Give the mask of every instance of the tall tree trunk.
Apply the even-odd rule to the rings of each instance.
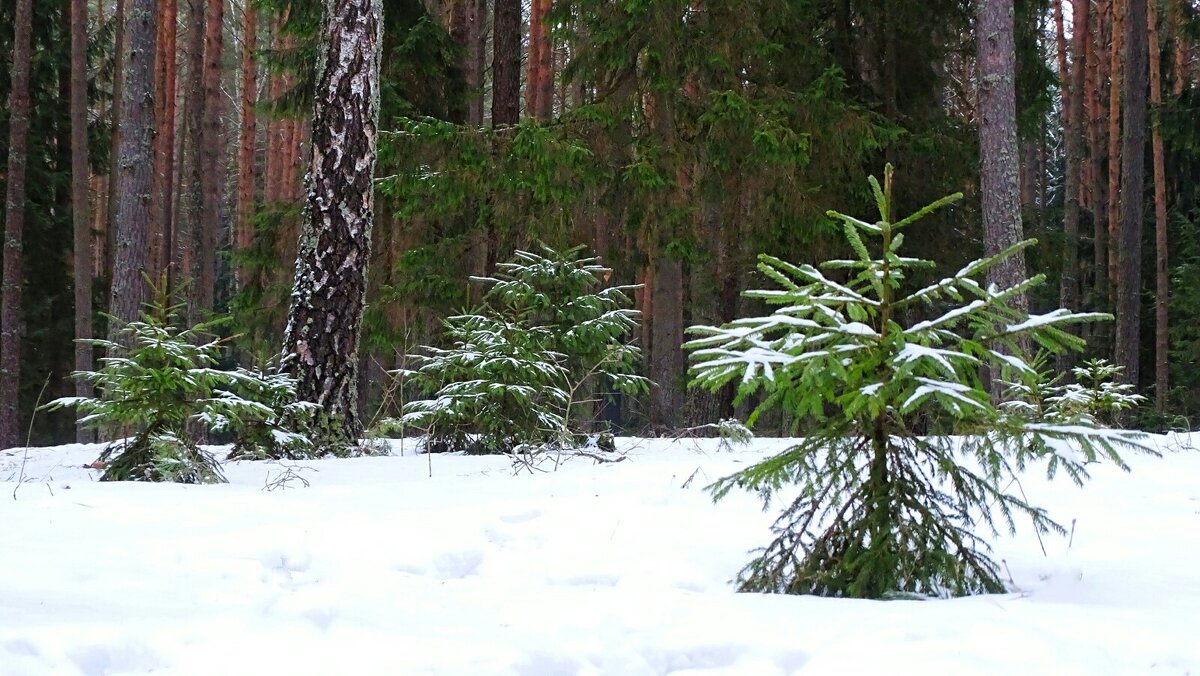
[[[381,0],[326,0],[324,22],[324,54],[316,86],[307,216],[299,243],[294,289],[285,336],[284,353],[295,357],[292,367],[298,375],[297,400],[320,404],[324,408],[315,429],[318,443],[341,447],[356,447],[362,428],[357,408],[358,354],[373,217],[373,187],[379,107],[379,65],[382,25]]]
[[[1122,139],[1122,186],[1120,216],[1118,295],[1116,318],[1116,363],[1123,368],[1126,381],[1136,386],[1139,382],[1141,247],[1147,104],[1147,0],[1127,0],[1127,14],[1125,24],[1124,129]]]
[[[1122,44],[1125,40],[1124,31],[1126,8],[1129,0],[1111,0],[1112,13],[1109,74],[1110,80],[1108,139],[1108,238],[1109,242],[1108,261],[1108,276],[1111,287],[1120,287],[1120,275],[1117,263],[1121,242],[1118,236],[1118,224],[1121,219],[1120,204],[1121,168],[1121,134]]]
[[[195,262],[197,267],[192,286],[195,292],[189,305],[189,315],[194,322],[204,319],[211,313],[214,303],[216,272],[216,248],[221,219],[225,173],[223,164],[222,122],[221,61],[223,53],[224,0],[207,0],[206,5],[202,82],[203,92],[202,132],[199,152],[201,201],[199,216],[194,223]]]
[[[188,302],[187,321],[194,324],[200,317],[194,307],[197,301],[197,245],[204,206],[203,187],[205,183],[202,154],[205,119],[204,42],[206,31],[206,0],[192,0],[187,20],[188,34],[185,55],[187,86],[184,93],[182,160],[180,207],[178,215],[174,246],[177,250],[174,256],[178,273],[178,283],[173,282],[171,287],[185,289]]]
[[[1147,7],[1150,89],[1150,102],[1153,108],[1152,123],[1153,172],[1155,204],[1156,278],[1155,325],[1155,396],[1156,410],[1160,413],[1165,412],[1168,390],[1168,297],[1169,290],[1168,269],[1168,247],[1166,189],[1164,147],[1160,123],[1162,99],[1161,59],[1156,0],[1149,0]]]
[[[1107,252],[1108,248],[1107,201],[1104,194],[1103,159],[1104,135],[1104,107],[1100,94],[1107,76],[1107,60],[1102,52],[1103,38],[1104,7],[1108,5],[1108,0],[1102,0],[1101,4],[1092,15],[1084,63],[1088,70],[1088,82],[1086,99],[1089,110],[1087,144],[1089,149],[1088,158],[1091,167],[1089,183],[1086,187],[1090,194],[1090,201],[1093,211],[1093,263],[1092,308],[1107,308],[1109,299]]]
[[[550,0],[531,0],[528,66],[528,72],[526,84],[526,103],[528,115],[543,122],[549,120],[552,114],[553,102],[553,51],[548,18],[551,5]]]
[[[1089,2],[1085,0],[1074,0],[1073,5],[1073,28],[1071,42],[1071,64],[1069,74],[1069,84],[1066,88],[1064,136],[1066,155],[1064,209],[1064,244],[1060,299],[1062,306],[1074,310],[1079,310],[1079,264],[1078,260],[1080,204],[1083,157],[1083,139],[1084,129],[1083,98],[1085,79],[1084,55],[1085,39],[1087,31]]]
[[[31,37],[32,33],[32,0],[17,0],[15,9],[11,75],[9,95],[9,127],[3,256],[3,267],[0,316],[0,448],[10,448],[20,443],[19,424],[19,383],[22,330],[22,286],[24,279],[22,241],[26,202],[26,174],[31,107],[30,98]]]
[[[1168,16],[1175,45],[1173,64],[1172,83],[1172,92],[1175,97],[1181,96],[1189,79],[1188,74],[1188,65],[1191,59],[1192,46],[1183,26],[1183,13],[1180,5],[1187,0],[1168,0],[1169,11]]]
[[[104,240],[106,270],[110,291],[114,275],[118,204],[119,162],[121,138],[124,128],[121,117],[125,92],[126,68],[126,38],[127,16],[126,8],[127,0],[115,0],[114,15],[115,26],[114,37],[114,69],[112,89],[112,100],[110,152],[111,161],[106,196],[106,212]]]
[[[467,106],[467,122],[476,127],[483,125],[483,111],[485,72],[486,21],[488,5],[487,0],[466,0],[466,25],[467,33],[466,56],[464,60],[464,71],[468,91]]]
[[[81,340],[93,338],[92,277],[92,245],[89,210],[89,184],[90,174],[87,120],[87,18],[88,0],[71,0],[71,55],[70,100],[72,183],[73,257],[75,322],[74,331],[76,340],[74,365],[75,371],[90,371],[93,366],[93,347]],[[92,384],[84,379],[75,379],[75,395],[84,398],[92,396],[93,390]],[[93,431],[77,423],[76,442],[87,443],[94,439]]]
[[[249,1],[243,4],[243,44],[241,66],[241,123],[239,131],[236,218],[234,244],[236,251],[245,251],[251,246],[253,233],[251,223],[255,191],[255,142],[257,127],[256,105],[257,99],[257,64],[255,55],[257,31],[257,13]],[[235,272],[235,280],[240,289],[246,282],[244,265],[238,265]]]
[[[1017,142],[1015,77],[1016,61],[1012,0],[977,0],[977,40],[979,71],[979,128],[982,210],[985,246],[985,255],[991,256],[1022,241],[1021,207]],[[1014,286],[1026,279],[1024,255],[1019,253],[988,269],[987,282],[1002,288]],[[1028,307],[1023,295],[1013,300],[1015,307],[1023,311]]]
[[[154,168],[156,185],[151,239],[154,264],[152,275],[156,278],[167,271],[170,264],[173,214],[175,125],[176,109],[176,80],[177,0],[159,0],[160,17],[158,55],[156,60],[157,96],[155,109],[156,113],[155,155]]]
[[[495,0],[494,5],[493,50],[493,78],[492,121],[494,126],[515,124],[519,121],[520,109],[521,20],[521,0]]]
[[[149,239],[153,185],[154,134],[153,101],[153,64],[156,42],[156,0],[130,0],[126,19],[126,42],[128,46],[122,107],[120,152],[116,160],[118,167],[117,205],[113,278],[111,298],[111,313],[120,323],[138,319],[144,305],[150,298],[149,288],[144,277],[150,268]],[[121,326],[110,326],[110,337]]]

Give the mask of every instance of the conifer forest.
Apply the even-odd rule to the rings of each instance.
[[[70,374],[97,366],[106,350],[77,340],[114,336],[161,292],[181,326],[214,321],[221,364],[261,368],[281,354],[304,352],[291,365],[302,400],[322,403],[344,439],[356,438],[420,396],[415,382],[397,377],[425,347],[450,344],[444,321],[485,303],[485,278],[519,251],[581,247],[607,267],[603,284],[626,287],[630,309],[639,311],[626,337],[641,350],[628,369],[647,383],[586,413],[631,433],[667,433],[709,424],[749,410],[729,389],[688,388],[687,327],[729,322],[762,305],[740,293],[759,282],[756,255],[815,264],[847,253],[831,209],[855,215],[873,208],[865,177],[894,165],[900,213],[958,191],[964,198],[908,234],[907,250],[937,263],[913,274],[929,281],[1028,238],[1036,243],[988,275],[993,283],[1044,274],[1045,281],[1020,295],[1023,309],[1111,313],[1114,319],[1072,327],[1087,348],[1052,360],[1058,371],[1091,358],[1107,358],[1145,400],[1126,416],[1144,430],[1189,427],[1200,405],[1200,380],[1192,363],[1198,341],[1200,245],[1193,223],[1200,214],[1196,44],[1200,17],[1188,0],[977,0],[800,0],[611,2],[604,0],[386,0],[322,3],[315,0],[6,0],[0,4],[0,152],[5,200],[0,382],[0,446],[90,438],[69,411],[34,411],[57,396],[90,396],[93,385]],[[327,75],[325,65],[344,57],[359,72]],[[786,412],[759,423],[781,431],[793,423]],[[913,306],[914,320],[938,308]]]

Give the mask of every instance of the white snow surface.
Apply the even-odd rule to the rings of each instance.
[[[167,673],[178,674],[748,675],[806,674],[1200,674],[1200,571],[1200,452],[1200,437],[1153,437],[1164,458],[1128,457],[1133,473],[1094,465],[1092,482],[1081,490],[1064,477],[1049,483],[1037,469],[1021,479],[1028,497],[1073,531],[1073,537],[1043,536],[1046,555],[1028,526],[994,541],[1014,592],[967,599],[887,602],[738,594],[730,583],[753,548],[766,544],[776,506],[764,513],[754,497],[738,493],[714,506],[702,486],[786,446],[783,440],[756,440],[749,450],[720,450],[716,441],[619,439],[623,462],[602,464],[578,457],[542,471],[516,473],[507,458],[403,455],[297,463],[290,468],[311,483],[263,490],[289,467],[249,461],[227,465],[228,485],[197,486],[102,483],[83,464],[94,460],[100,447],[74,446],[0,451],[0,675]]]

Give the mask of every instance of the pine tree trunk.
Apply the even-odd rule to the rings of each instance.
[[[1087,143],[1089,150],[1087,154],[1091,168],[1089,184],[1085,187],[1090,193],[1090,201],[1093,211],[1093,286],[1091,307],[1095,309],[1107,308],[1109,295],[1107,258],[1108,240],[1107,222],[1108,216],[1107,201],[1104,194],[1103,162],[1104,134],[1104,108],[1100,93],[1107,76],[1106,59],[1102,53],[1104,12],[1103,6],[1108,2],[1102,2],[1092,16],[1084,61],[1088,71],[1088,84],[1085,96],[1089,110]]]
[[[1136,386],[1139,382],[1141,251],[1147,104],[1147,0],[1128,0],[1125,30],[1124,125],[1122,140],[1122,187],[1120,212],[1118,296],[1116,308],[1116,364],[1124,368],[1124,380]]]
[[[153,185],[154,136],[153,79],[153,64],[156,42],[156,0],[132,0],[127,8],[126,27],[126,42],[128,49],[125,72],[124,95],[122,100],[120,153],[116,159],[118,166],[117,204],[113,277],[110,311],[119,324],[110,326],[110,337],[115,336],[120,323],[136,320],[151,295],[145,276],[150,267],[149,242]]]
[[[1065,86],[1064,140],[1066,152],[1064,211],[1064,244],[1060,299],[1062,307],[1078,311],[1080,294],[1078,257],[1081,185],[1083,162],[1083,136],[1084,132],[1083,93],[1085,81],[1084,50],[1089,4],[1086,0],[1076,0],[1073,4],[1073,30],[1071,42],[1071,65],[1069,73],[1069,86]]]
[[[221,62],[223,51],[224,0],[207,0],[206,7],[202,80],[203,94],[202,132],[199,150],[201,203],[198,219],[193,223],[197,226],[195,244],[197,270],[193,281],[194,299],[189,308],[193,322],[206,318],[213,311],[216,279],[216,247],[222,212],[225,172],[223,160],[222,121],[223,99],[221,89]]]
[[[374,174],[379,107],[379,61],[382,25],[381,0],[326,0],[324,23],[324,55],[318,77],[312,131],[312,161],[309,174],[308,212],[299,244],[295,281],[285,338],[284,354],[296,356],[292,367],[298,375],[297,400],[317,403],[324,408],[315,432],[319,443],[345,447],[356,446],[363,430],[357,409],[358,351],[371,240]]]
[[[173,288],[185,288],[188,301],[187,321],[192,324],[200,319],[197,296],[199,283],[196,276],[199,269],[197,243],[200,237],[202,214],[204,207],[203,187],[205,183],[202,154],[205,119],[204,42],[206,31],[206,0],[192,0],[187,20],[188,36],[185,54],[187,85],[184,95],[182,161],[180,207],[177,222],[175,246],[177,250],[175,256],[179,279],[178,284],[172,284]]]
[[[176,87],[177,0],[159,0],[160,9],[159,42],[156,63],[157,82],[155,152],[155,193],[153,228],[151,237],[154,262],[152,275],[157,283],[158,277],[166,272],[170,264],[173,234],[174,151],[175,141]]]
[[[24,279],[22,241],[26,204],[26,174],[31,107],[30,96],[31,43],[32,29],[32,0],[17,0],[15,9],[11,77],[8,103],[9,111],[9,127],[3,255],[3,268],[0,316],[0,449],[13,447],[20,443],[19,383],[22,330],[22,286]]]
[[[467,8],[466,22],[467,32],[466,57],[464,63],[466,85],[468,90],[467,109],[467,122],[476,127],[483,126],[483,109],[484,94],[486,30],[487,0],[466,0]]]
[[[256,172],[255,161],[255,143],[257,128],[256,104],[257,98],[257,65],[255,56],[257,32],[257,14],[250,2],[243,4],[243,38],[241,68],[241,123],[239,131],[236,218],[234,244],[236,251],[244,251],[250,248],[253,234],[251,222],[254,204]],[[235,273],[235,280],[239,289],[247,283],[245,266],[238,264]]]
[[[1112,12],[1109,72],[1110,76],[1108,142],[1108,239],[1109,243],[1108,260],[1108,275],[1110,288],[1120,287],[1120,274],[1117,263],[1121,242],[1118,236],[1118,224],[1121,219],[1120,205],[1121,167],[1121,138],[1122,44],[1125,38],[1124,29],[1126,7],[1129,0],[1111,0]]]
[[[126,53],[126,27],[127,23],[126,0],[115,0],[114,15],[115,26],[114,37],[114,64],[111,121],[110,158],[111,158],[106,197],[106,212],[104,240],[106,276],[108,280],[110,293],[114,274],[118,203],[119,170],[120,166],[116,160],[120,155],[121,135],[125,129],[121,118],[125,89]]]
[[[538,21],[540,25],[539,37],[541,42],[537,56],[539,61],[536,100],[535,117],[542,121],[549,121],[553,115],[555,69],[554,68],[554,42],[549,21],[551,6],[551,0],[533,0],[534,5],[538,7]]]
[[[1155,321],[1155,396],[1156,410],[1160,413],[1165,411],[1168,392],[1168,295],[1169,291],[1168,268],[1168,241],[1164,146],[1159,117],[1162,103],[1161,59],[1156,1],[1150,0],[1147,6],[1150,88],[1150,103],[1153,108],[1152,127],[1153,171],[1155,203],[1156,279]]]
[[[1016,61],[1012,0],[977,0],[977,29],[979,76],[979,128],[982,210],[986,256],[991,256],[1022,241],[1021,207],[1017,142],[1015,73]],[[1005,288],[1020,284],[1026,277],[1024,254],[1018,254],[989,269],[986,282]],[[1027,309],[1027,301],[1023,295],[1013,301],[1014,308]]]
[[[72,181],[73,255],[75,323],[74,330],[76,340],[74,365],[75,371],[90,371],[93,366],[93,347],[79,340],[93,338],[92,277],[92,245],[89,210],[89,184],[90,174],[87,120],[87,18],[88,0],[71,0],[71,59],[70,102]],[[93,392],[92,384],[84,379],[75,379],[75,397],[91,397]],[[89,443],[95,438],[92,430],[81,425],[76,425],[76,443]]]
[[[492,117],[493,126],[516,124],[519,120],[520,110],[521,19],[521,0],[495,0],[494,5],[493,50],[493,84]]]

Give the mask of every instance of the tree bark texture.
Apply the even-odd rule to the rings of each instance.
[[[1109,243],[1108,260],[1108,278],[1111,286],[1119,288],[1120,282],[1117,261],[1121,244],[1118,234],[1118,224],[1121,219],[1120,205],[1121,167],[1121,135],[1122,49],[1126,8],[1129,0],[1111,0],[1112,11],[1109,73],[1110,77],[1108,135],[1108,239]]]
[[[73,257],[75,322],[74,327],[75,339],[74,369],[78,371],[93,370],[93,347],[78,340],[93,338],[92,277],[92,238],[89,210],[89,184],[90,174],[87,120],[87,18],[88,0],[71,0],[71,63],[70,100],[72,179]],[[94,391],[91,383],[83,379],[75,379],[75,396],[90,397]],[[75,440],[79,443],[90,443],[94,438],[93,430],[77,424]]]
[[[22,242],[26,202],[26,175],[31,107],[30,98],[30,77],[32,22],[32,0],[16,0],[9,105],[9,126],[3,255],[3,273],[0,292],[0,437],[0,449],[13,447],[20,443],[19,420],[19,384],[22,326],[22,286],[24,278]]]
[[[1084,101],[1085,72],[1084,61],[1089,5],[1088,0],[1074,0],[1073,5],[1073,29],[1071,41],[1069,84],[1065,89],[1064,141],[1066,153],[1064,197],[1064,244],[1060,296],[1061,306],[1073,310],[1079,310],[1080,284],[1078,251],[1080,227],[1080,205],[1083,169]]]
[[[255,167],[255,143],[257,127],[256,105],[257,101],[257,65],[255,55],[257,31],[257,13],[248,1],[243,8],[243,43],[241,65],[241,102],[238,153],[238,167],[234,246],[237,251],[244,251],[250,248],[253,236],[251,220],[253,212],[256,174]],[[240,287],[246,283],[244,266],[238,265],[235,272],[235,283]]]
[[[979,127],[982,210],[984,233],[985,255],[991,256],[1022,241],[1020,185],[1020,164],[1017,147],[1015,78],[1016,60],[1012,0],[977,0],[977,40],[979,71]],[[989,269],[986,280],[1002,288],[1018,285],[1026,278],[1024,255],[1018,254]],[[1024,295],[1014,301],[1014,307],[1024,310],[1027,306]]]
[[[1139,384],[1141,250],[1147,105],[1147,0],[1128,0],[1125,30],[1124,125],[1122,140],[1122,185],[1120,213],[1118,295],[1116,309],[1116,363],[1123,368],[1126,381],[1135,385]]]
[[[373,188],[379,109],[379,56],[382,26],[381,0],[325,0],[324,53],[318,77],[312,131],[312,158],[309,174],[307,214],[298,247],[297,268],[285,339],[284,353],[295,357],[292,367],[298,375],[297,399],[322,405],[323,412],[316,432],[320,442],[354,447],[363,432],[357,409],[358,352],[373,220]]]
[[[183,128],[184,139],[181,148],[183,170],[180,175],[180,208],[177,220],[174,260],[179,283],[172,282],[172,288],[185,288],[188,301],[187,319],[191,324],[199,320],[199,314],[193,309],[197,301],[197,243],[204,205],[203,188],[205,184],[203,163],[201,159],[205,118],[204,48],[206,7],[206,0],[192,0],[187,20],[188,34],[185,55],[187,86],[184,93]]]
[[[110,312],[116,319],[118,325],[110,326],[110,336],[114,336],[121,323],[138,319],[145,303],[150,299],[150,289],[144,277],[150,269],[149,238],[152,209],[154,147],[153,66],[156,43],[156,0],[130,0],[126,10],[126,41],[125,78],[121,113],[120,150],[116,160],[118,166],[117,211],[115,218],[115,245]]]
[[[1162,104],[1161,56],[1158,27],[1158,14],[1155,0],[1149,0],[1147,7],[1147,20],[1149,53],[1150,101],[1152,108],[1152,139],[1155,210],[1156,278],[1155,317],[1155,396],[1156,410],[1161,413],[1165,411],[1169,384],[1168,353],[1168,305],[1169,293],[1168,260],[1167,205],[1164,146],[1159,116]]]
[[[494,126],[515,124],[519,121],[520,111],[521,21],[521,0],[495,0],[494,7],[493,52],[493,81],[492,120]]]
[[[1107,76],[1107,60],[1102,52],[1104,12],[1105,0],[1092,14],[1084,60],[1088,73],[1087,91],[1085,95],[1088,109],[1088,161],[1090,165],[1090,180],[1086,188],[1089,192],[1093,215],[1093,269],[1092,308],[1108,307],[1108,268],[1107,264],[1108,236],[1107,223],[1108,213],[1103,172],[1104,149],[1104,107],[1100,93]]]
[[[159,0],[160,17],[158,55],[156,67],[156,102],[155,169],[154,214],[152,234],[153,277],[157,278],[168,270],[171,259],[173,232],[175,120],[176,116],[177,46],[177,0]]]
[[[224,0],[207,0],[206,4],[202,79],[203,93],[202,131],[199,150],[201,206],[194,231],[196,270],[193,277],[194,299],[188,306],[194,322],[207,318],[213,309],[215,292],[217,236],[220,228],[225,176],[225,169],[223,160],[222,125],[223,98],[221,90],[221,63],[223,52]]]

